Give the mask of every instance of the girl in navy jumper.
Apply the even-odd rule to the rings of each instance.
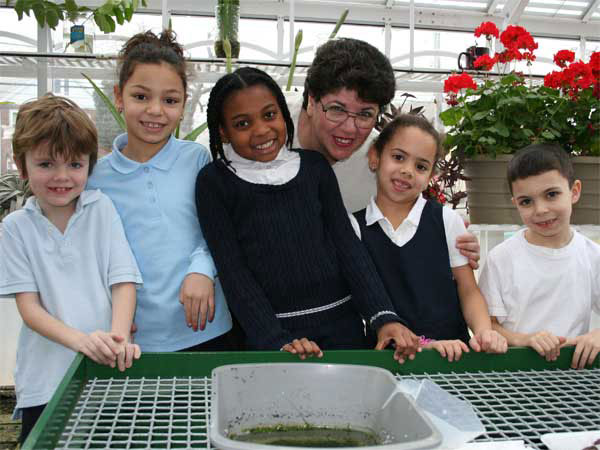
[[[412,358],[418,349],[418,338],[401,323],[366,251],[354,234],[345,210],[334,173],[325,159],[318,152],[287,149],[292,142],[294,128],[282,91],[273,79],[259,69],[241,68],[220,79],[211,91],[207,112],[211,150],[214,160],[199,173],[196,184],[198,217],[211,252],[230,308],[246,333],[248,347],[252,349],[275,350],[281,349],[301,356],[323,355],[321,349],[341,349],[366,348],[362,317],[377,331],[379,349],[394,341],[396,346],[395,358],[402,362],[407,357]]]
[[[366,209],[357,212],[351,219],[357,235],[361,238],[372,258],[391,298],[397,313],[406,320],[409,328],[421,337],[421,344],[426,348],[433,348],[450,361],[457,360],[468,350],[467,342],[474,351],[505,352],[507,348],[506,340],[492,328],[485,301],[480,292],[467,259],[454,248],[455,237],[466,232],[462,219],[456,212],[433,201],[426,201],[421,194],[427,188],[437,162],[442,155],[440,138],[434,127],[423,117],[412,115],[401,115],[387,125],[372,145],[368,153],[369,167],[377,177],[377,193]],[[473,332],[473,337],[469,338],[467,323]]]

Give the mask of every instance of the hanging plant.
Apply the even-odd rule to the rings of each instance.
[[[239,0],[218,0],[215,15],[217,20],[218,38],[215,42],[214,47],[216,56],[220,58],[227,58],[224,47],[225,41],[228,40],[231,47],[231,57],[235,59],[239,57],[240,48],[240,44],[238,40],[239,12]]]
[[[45,0],[15,0],[14,7],[20,21],[24,14],[28,16],[33,13],[40,28],[47,26],[54,30],[58,25],[60,21],[69,20],[73,22],[81,17],[86,17],[84,22],[92,18],[101,31],[105,33],[115,32],[116,24],[122,25],[131,20],[140,3],[143,7],[147,7],[146,0],[108,0],[99,7],[94,9],[77,5],[74,0],[67,0],[63,3],[57,3]],[[13,2],[8,1],[8,5]]]

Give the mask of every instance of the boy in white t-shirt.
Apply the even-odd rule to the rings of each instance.
[[[136,262],[127,242],[120,219],[111,201],[99,191],[84,191],[87,179],[97,159],[97,133],[94,125],[84,111],[68,99],[48,94],[39,99],[23,104],[18,112],[13,139],[14,158],[22,178],[28,180],[33,195],[22,209],[4,218],[0,249],[0,295],[15,295],[18,309],[24,323],[18,341],[15,380],[17,399],[15,416],[22,416],[21,444],[25,440],[60,382],[77,352],[81,352],[96,362],[125,370],[140,356],[140,347],[130,342],[130,332],[136,304],[135,283],[142,283]]]
[[[582,368],[593,363],[600,350],[600,329],[590,330],[592,308],[600,314],[600,246],[571,228],[570,223],[572,205],[578,201],[581,190],[581,182],[574,179],[573,167],[567,153],[559,146],[548,144],[535,144],[520,150],[508,164],[507,176],[514,203],[526,228],[494,248],[489,254],[479,279],[479,286],[487,301],[494,328],[506,337],[510,346],[530,346],[549,361],[556,360],[562,347],[568,345],[576,346],[571,367]]]

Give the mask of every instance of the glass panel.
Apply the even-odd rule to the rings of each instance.
[[[0,51],[21,52],[37,52],[37,23],[34,17],[23,16],[23,18],[20,22],[16,13],[12,8],[0,8],[0,23],[2,23],[0,34]]]
[[[178,42],[186,47],[186,55],[193,58],[210,58],[214,57],[213,45],[214,37],[216,34],[216,23],[214,17],[182,16],[178,15],[171,18],[172,28],[176,32]]]

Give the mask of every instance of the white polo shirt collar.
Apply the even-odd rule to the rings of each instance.
[[[75,210],[75,214],[79,213],[85,205],[89,204],[96,201],[100,198],[100,190],[84,190],[80,195],[77,201]],[[29,211],[43,215],[43,213],[35,196],[32,196],[27,199],[26,203],[23,208],[24,210]]]

